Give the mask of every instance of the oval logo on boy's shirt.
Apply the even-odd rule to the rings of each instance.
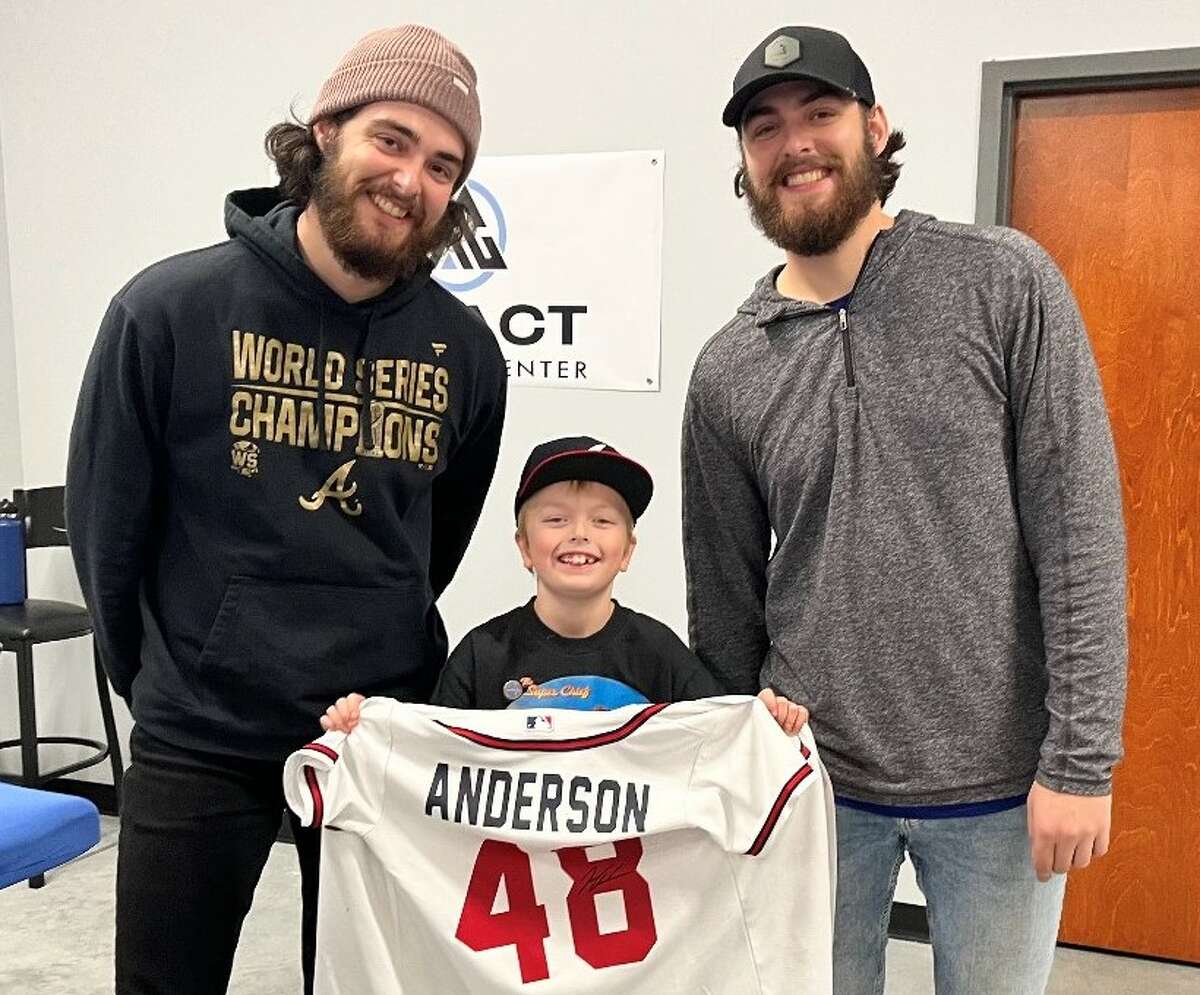
[[[522,688],[522,682],[510,681],[505,684],[503,690],[505,697],[509,697],[511,685],[517,685],[523,692],[506,707],[513,709],[550,708],[564,708],[580,710],[610,710],[633,704],[646,704],[649,700],[634,688],[613,678],[591,675],[579,675],[552,679],[540,684],[529,683]]]

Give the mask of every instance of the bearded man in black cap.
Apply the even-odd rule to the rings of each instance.
[[[768,685],[806,706],[837,796],[839,879],[834,942],[835,992],[883,992],[886,926],[898,869],[907,852],[927,901],[938,993],[1043,991],[1052,961],[1066,872],[1106,852],[1110,829],[1111,771],[1118,759],[1126,677],[1124,536],[1114,450],[1095,365],[1075,301],[1056,267],[1040,247],[1017,231],[946,223],[915,212],[884,213],[901,168],[893,158],[905,143],[877,102],[866,66],[841,35],[810,27],[786,27],[764,38],[739,68],[722,122],[737,130],[742,159],[734,190],[747,197],[753,222],[786,254],[697,359],[687,399],[683,441],[684,535],[691,637],[695,650],[729,691],[750,693]]]

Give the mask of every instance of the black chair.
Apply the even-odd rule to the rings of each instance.
[[[120,806],[123,765],[107,679],[93,642],[95,680],[107,743],[92,739],[72,736],[39,736],[37,730],[33,660],[33,646],[40,644],[89,635],[92,631],[90,615],[84,607],[67,602],[30,599],[20,605],[0,605],[0,653],[11,652],[16,656],[20,738],[0,741],[0,750],[21,748],[21,776],[1,778],[33,788],[110,759],[116,803]],[[14,491],[13,499],[26,522],[26,548],[69,546],[63,506],[64,487],[49,487]],[[50,771],[39,771],[38,744],[70,744],[89,748],[91,752],[81,759]],[[44,880],[40,876],[31,880],[32,887],[39,887]]]

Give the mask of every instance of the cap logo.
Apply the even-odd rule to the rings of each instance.
[[[768,43],[764,52],[764,65],[770,68],[781,69],[801,58],[801,46],[799,40],[789,35],[781,34]]]
[[[467,82],[456,75],[452,75],[451,77],[453,85],[466,95],[470,95],[470,87]]]

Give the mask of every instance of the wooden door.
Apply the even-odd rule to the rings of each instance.
[[[1129,554],[1130,681],[1124,729],[1125,759],[1114,775],[1114,831],[1109,855],[1089,869],[1070,873],[1060,938],[1063,942],[1200,963],[1200,533],[1200,86],[1026,97],[1017,105],[1010,223],[1036,238],[1057,260],[1077,296],[1096,353],[1118,450]]]

